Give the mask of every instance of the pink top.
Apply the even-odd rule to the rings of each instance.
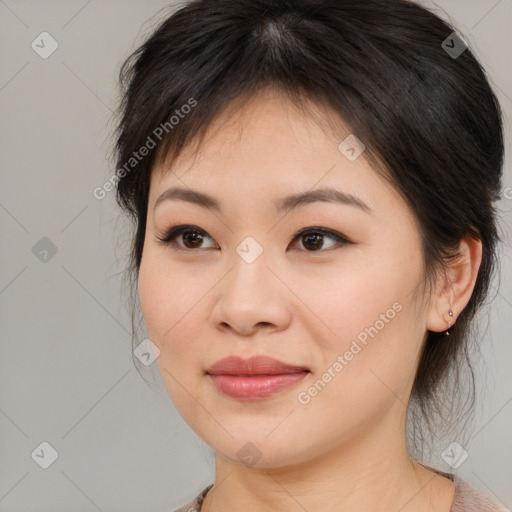
[[[454,500],[450,512],[504,512],[506,510],[488,497],[467,484],[466,482],[455,475],[436,471],[453,481],[455,485],[455,489]],[[192,501],[173,512],[200,512],[202,503],[207,493],[212,488],[214,484],[210,484],[199,493]]]

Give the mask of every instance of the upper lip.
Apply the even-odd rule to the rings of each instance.
[[[230,356],[217,361],[207,370],[207,374],[218,375],[274,375],[310,371],[305,367],[291,365],[271,357],[260,355],[246,359],[236,356]]]

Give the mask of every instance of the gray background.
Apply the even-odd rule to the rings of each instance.
[[[210,450],[192,431],[175,410],[155,368],[155,390],[146,385],[132,363],[129,315],[120,285],[131,231],[116,207],[113,192],[100,202],[91,195],[115,170],[108,156],[112,143],[113,113],[118,97],[116,78],[120,64],[166,14],[165,1],[46,1],[0,0],[0,121],[0,236],[0,511],[173,511],[214,480],[214,465]],[[495,299],[482,316],[483,354],[479,384],[480,400],[467,458],[456,473],[512,510],[512,384],[510,379],[512,298],[510,277],[512,188],[500,203],[502,235],[506,242],[501,248],[501,283],[494,282]],[[444,0],[436,3],[451,16],[487,69],[505,113],[507,152],[504,186],[512,187],[510,163],[510,116],[512,108],[512,81],[510,59],[512,52],[512,0]],[[43,30],[49,32],[60,46],[48,59],[42,59],[30,46]],[[31,455],[46,440],[60,455],[47,470],[40,468]],[[34,252],[45,236],[58,248],[44,263]],[[440,469],[450,469],[438,454],[435,463]]]

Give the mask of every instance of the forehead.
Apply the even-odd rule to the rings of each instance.
[[[383,187],[388,189],[388,194],[397,195],[373,169],[364,157],[364,153],[354,161],[349,160],[338,147],[351,134],[350,129],[331,111],[320,105],[310,102],[305,103],[306,110],[302,110],[283,94],[273,91],[265,91],[254,97],[240,107],[236,105],[226,110],[211,123],[200,149],[194,143],[187,145],[177,159],[169,158],[155,166],[151,177],[150,204],[154,204],[164,190],[174,185],[209,191],[223,202],[242,196],[248,198],[261,197],[273,202],[292,192],[303,192],[322,187],[334,187],[346,193],[359,196],[369,206],[376,201],[374,196],[383,196]]]

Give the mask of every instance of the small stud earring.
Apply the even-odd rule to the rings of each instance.
[[[449,328],[445,331],[445,335],[449,335],[450,333],[449,331],[451,327],[452,323],[449,319],[447,322],[449,324]],[[449,313],[448,313],[450,317],[453,317],[453,313],[451,309],[450,309]]]

